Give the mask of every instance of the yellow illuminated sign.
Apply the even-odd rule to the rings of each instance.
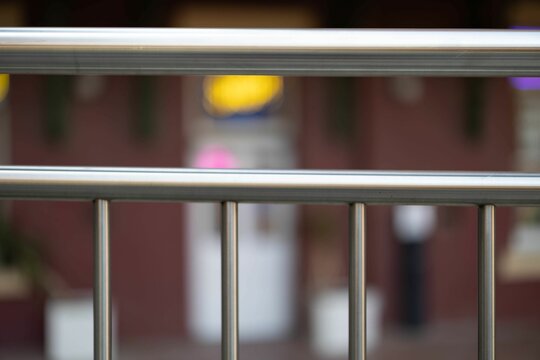
[[[205,78],[204,87],[205,106],[208,112],[213,115],[225,117],[241,113],[253,113],[263,108],[281,95],[283,87],[283,81],[281,77],[275,76],[250,76],[228,75],[226,76],[212,76]]]
[[[5,74],[0,74],[0,102],[3,102],[7,96],[9,88],[9,75]]]

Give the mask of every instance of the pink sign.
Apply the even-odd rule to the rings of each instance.
[[[235,158],[231,151],[226,148],[219,146],[209,146],[202,149],[197,155],[195,159],[195,167],[200,168],[220,168],[222,169],[235,168],[237,164],[236,163]]]

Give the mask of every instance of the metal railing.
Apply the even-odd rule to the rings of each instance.
[[[74,199],[94,201],[95,214],[94,295],[94,357],[98,360],[112,359],[111,324],[109,201],[132,200],[175,201],[212,201],[222,203],[222,360],[238,360],[238,202],[342,203],[350,206],[349,337],[349,359],[354,360],[366,359],[365,236],[366,204],[402,204],[473,205],[478,207],[478,358],[493,360],[495,356],[495,272],[494,243],[495,205],[540,205],[540,174],[502,173],[281,171],[35,167],[0,167],[0,197],[14,199]],[[540,76],[540,31],[520,31],[264,30],[182,29],[12,29],[0,29],[0,72],[50,74],[211,74],[220,73],[353,76],[364,75],[504,76]]]
[[[242,29],[108,29],[8,28],[0,30],[0,71],[13,73],[100,74],[240,74],[323,75],[342,76],[375,75],[494,76],[537,76],[540,69],[540,38],[537,31],[527,31],[399,30],[268,30]]]

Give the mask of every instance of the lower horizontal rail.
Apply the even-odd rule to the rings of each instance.
[[[392,172],[370,171],[226,170],[135,168],[28,167],[0,167],[0,198],[21,199],[87,199],[105,198],[112,200],[191,201],[287,202],[323,203],[408,204],[431,204],[464,205],[468,204],[519,205],[540,205],[540,174],[506,173],[418,172]]]

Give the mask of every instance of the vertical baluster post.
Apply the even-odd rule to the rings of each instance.
[[[227,201],[222,203],[221,219],[222,273],[222,360],[238,360],[238,255],[238,204],[235,202]]]
[[[110,242],[109,219],[109,200],[98,199],[94,201],[94,304],[94,360],[112,360],[112,324],[111,301],[110,270]]]
[[[478,210],[478,343],[478,360],[495,360],[495,209],[494,205],[481,205]]]
[[[350,236],[349,246],[349,360],[366,360],[366,289],[365,266],[365,205],[360,203],[352,203],[349,210],[350,223],[349,238]]]

